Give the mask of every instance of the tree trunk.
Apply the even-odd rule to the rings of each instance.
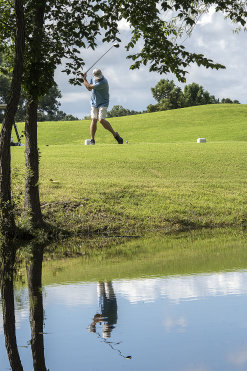
[[[25,126],[26,142],[25,158],[27,171],[25,193],[25,208],[30,217],[31,226],[35,228],[42,225],[42,216],[40,204],[39,189],[39,157],[37,139],[37,113],[39,94],[39,89],[41,73],[40,66],[40,60],[42,60],[42,48],[44,28],[44,17],[46,2],[46,0],[37,0],[36,3],[35,12],[33,18],[33,31],[31,36],[29,56],[30,64],[27,74],[26,79],[30,82],[27,86],[28,99],[27,106],[27,113]]]
[[[28,286],[29,295],[30,315],[31,339],[31,344],[33,359],[33,365],[34,371],[47,371],[45,364],[43,331],[44,323],[43,297],[42,294],[42,270],[43,252],[43,248],[38,246],[36,248],[34,245],[31,259],[29,259],[26,265],[27,272]]]
[[[21,85],[21,81],[23,70],[23,60],[25,36],[24,27],[24,13],[22,0],[15,0],[16,26],[15,49],[15,59],[9,99],[7,103],[6,111],[4,117],[0,137],[0,207],[1,211],[0,216],[0,230],[2,234],[9,237],[13,236],[15,228],[14,217],[12,210],[11,195],[11,165],[10,144],[12,127],[14,122],[14,118],[16,113],[20,95]]]
[[[42,224],[42,216],[40,204],[39,189],[39,156],[37,144],[37,103],[34,101],[28,101],[27,106],[27,116],[25,128],[26,142],[25,157],[27,172],[25,190],[25,208],[28,212],[31,218],[32,227],[38,226]]]
[[[3,246],[1,260],[1,294],[2,302],[3,320],[3,324],[5,339],[5,343],[8,356],[10,364],[12,371],[23,371],[16,340],[15,319],[14,295],[13,282],[13,277],[15,258],[15,249],[9,245],[11,242],[7,246]]]
[[[15,320],[14,295],[13,282],[13,275],[15,260],[15,246],[12,244],[15,231],[15,224],[11,201],[11,164],[10,145],[11,133],[15,115],[19,101],[23,68],[24,41],[25,36],[24,27],[24,13],[22,0],[15,0],[16,27],[15,48],[15,59],[10,94],[2,126],[0,138],[0,207],[1,211],[0,215],[0,228],[4,239],[1,243],[1,289],[3,316],[3,325],[5,337],[5,342],[10,364],[13,371],[22,371],[23,369],[20,359],[16,341]]]

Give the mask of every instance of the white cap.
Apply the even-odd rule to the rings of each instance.
[[[93,72],[93,78],[94,76],[95,80],[98,80],[102,79],[103,76],[101,70],[99,69],[94,69]]]

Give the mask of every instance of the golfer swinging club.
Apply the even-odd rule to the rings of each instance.
[[[88,91],[92,91],[91,100],[91,117],[92,121],[91,122],[90,129],[91,139],[90,144],[95,145],[95,135],[97,128],[97,120],[101,123],[106,130],[110,131],[119,144],[123,144],[123,140],[118,133],[114,131],[110,123],[106,120],[107,110],[109,103],[109,87],[107,79],[102,75],[101,69],[93,69],[93,76],[89,84],[86,78],[87,74],[84,74],[84,84]]]

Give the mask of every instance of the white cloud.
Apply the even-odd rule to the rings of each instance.
[[[62,105],[64,103],[70,103],[79,101],[79,102],[84,99],[88,99],[88,94],[85,92],[81,92],[75,93],[71,92],[69,93],[65,93],[62,98],[61,101]]]
[[[208,11],[208,12],[202,15],[198,22],[198,25],[204,25],[202,26],[210,24],[213,22],[213,17],[215,13],[215,6],[211,6]]]
[[[119,21],[118,24],[118,29],[121,31],[129,31],[130,29],[130,23],[124,19],[123,19]]]

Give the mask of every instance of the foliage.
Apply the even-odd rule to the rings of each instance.
[[[81,48],[90,48],[94,49],[97,45],[97,38],[102,34],[102,42],[122,41],[118,38],[118,21],[124,19],[129,22],[132,32],[132,37],[126,47],[129,52],[133,48],[134,52],[127,57],[133,60],[132,69],[139,68],[141,64],[148,65],[150,70],[162,73],[173,72],[180,81],[185,81],[186,71],[187,66],[193,62],[206,67],[217,68],[224,68],[221,64],[215,63],[200,54],[187,52],[183,45],[179,43],[179,36],[185,32],[190,33],[202,13],[207,12],[210,6],[215,5],[217,11],[224,12],[226,16],[235,22],[244,25],[246,20],[246,5],[239,0],[229,1],[224,0],[217,2],[211,0],[196,2],[192,2],[176,0],[172,1],[142,0],[134,1],[110,0],[106,2],[100,0],[87,2],[86,6],[82,0],[24,0],[25,8],[26,36],[26,49],[25,68],[23,82],[23,89],[30,92],[35,88],[30,82],[34,80],[32,74],[39,74],[39,84],[35,86],[38,91],[38,96],[41,97],[54,87],[54,71],[64,57],[67,61],[65,71],[70,77],[71,83],[81,84],[82,80],[81,74],[84,61],[81,55]],[[1,49],[9,54],[9,61],[11,61],[11,51],[13,47],[14,33],[14,18],[13,3],[2,0],[0,6],[1,13],[0,20],[0,35]],[[35,45],[35,27],[34,20],[38,17],[39,9],[44,11],[43,20],[44,29],[40,31],[40,45]],[[40,48],[40,59],[36,60],[30,49]],[[136,52],[135,48],[139,42],[142,46],[141,50]],[[165,101],[162,105],[171,106]]]
[[[212,5],[216,5],[216,11],[222,11],[234,21],[244,24],[246,17],[246,7],[238,0],[233,1],[223,0],[219,2],[211,1],[192,2],[177,0],[172,1],[144,0],[110,0],[106,2],[101,0],[85,2],[81,0],[25,0],[26,40],[26,57],[25,61],[24,86],[28,88],[28,82],[32,80],[31,71],[35,63],[36,71],[40,75],[41,83],[39,87],[39,96],[43,96],[53,85],[54,71],[61,62],[63,58],[67,59],[65,71],[71,77],[70,81],[75,84],[81,84],[82,80],[81,74],[84,61],[81,55],[81,48],[90,48],[94,49],[97,45],[97,38],[101,36],[103,42],[121,41],[118,37],[118,21],[124,19],[130,24],[132,31],[132,36],[126,48],[129,52],[132,48],[135,52],[127,57],[133,60],[132,69],[139,68],[141,64],[149,65],[150,71],[157,71],[161,73],[173,72],[178,79],[184,81],[187,66],[194,62],[209,68],[224,68],[221,64],[215,63],[201,54],[187,52],[178,37],[181,32],[186,32],[186,25],[191,29],[196,24],[198,17]],[[2,47],[13,44],[13,13],[12,4],[7,1],[1,1],[1,7],[0,26]],[[44,11],[44,28],[40,35],[42,39],[41,45],[34,45],[34,35],[35,29],[34,20],[38,13],[39,8]],[[32,46],[41,49],[41,58],[37,61],[33,59],[31,51]],[[140,41],[142,45],[141,50],[136,52],[135,47]]]
[[[168,80],[162,79],[157,83],[155,87],[151,89],[153,97],[159,102],[155,105],[150,104],[147,108],[147,112],[153,112],[179,108],[194,106],[210,104],[216,104],[220,103],[219,99],[217,99],[207,91],[203,87],[196,83],[192,83],[184,86],[184,92],[178,87],[175,84],[172,80]],[[230,103],[239,104],[239,101],[235,100],[233,101],[228,98],[224,98],[221,102],[224,103]]]
[[[0,75],[0,103],[6,103],[8,98],[8,94],[10,87],[10,81],[6,76],[2,75]]]
[[[226,104],[239,104],[241,103],[237,100],[232,100],[229,98],[223,98],[221,101],[221,103]]]
[[[5,103],[7,102],[10,91],[11,80],[11,76],[10,76],[8,63],[6,63],[5,56],[7,56],[0,52],[0,103]]]
[[[48,117],[51,117],[51,120],[54,115],[55,115],[59,108],[61,104],[58,100],[59,99],[62,97],[61,93],[58,89],[56,84],[55,86],[52,86],[47,94],[43,96],[39,103],[38,112],[46,112]]]
[[[127,109],[120,105],[115,105],[111,110],[107,112],[107,117],[115,117],[126,116],[139,114],[142,113],[134,110],[131,110]]]
[[[46,94],[40,99],[38,109],[38,120],[40,121],[75,120],[79,119],[72,115],[68,115],[59,109],[60,105],[59,99],[62,97],[60,90],[58,88],[56,83],[55,83]],[[11,78],[12,75],[5,61],[4,56],[1,52],[0,55],[0,103],[6,103],[10,92]],[[25,93],[22,89],[17,112],[15,117],[17,121],[25,121],[26,110],[25,108],[26,102],[26,98]],[[0,113],[0,123],[3,118],[3,113]]]
[[[57,110],[54,115],[53,115],[49,117],[49,115],[45,115],[42,117],[41,118],[38,112],[38,120],[41,121],[74,121],[79,120],[79,119],[71,114],[67,114],[64,112],[60,110]]]
[[[152,93],[155,100],[159,102],[164,99],[167,99],[169,96],[172,90],[176,87],[174,82],[175,81],[162,79],[163,80],[160,80],[154,88],[151,88]]]
[[[147,107],[147,111],[150,112],[160,111],[172,109],[180,108],[184,107],[184,97],[181,88],[177,87],[173,81],[171,80],[167,80],[163,79],[158,82],[154,88],[151,88],[152,93],[154,98],[158,101],[158,104],[154,105],[150,105]]]
[[[211,96],[208,91],[204,90],[204,88],[198,84],[196,83],[191,83],[193,84],[186,85],[184,88],[184,94],[185,106],[187,107],[201,105],[218,103],[214,96]]]

